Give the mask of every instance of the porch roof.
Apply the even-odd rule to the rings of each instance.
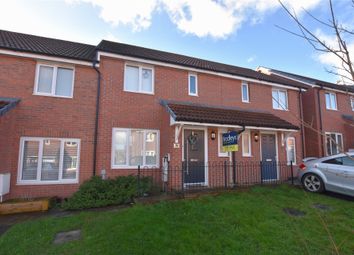
[[[0,97],[0,116],[4,115],[7,112],[17,105],[17,104],[20,100],[21,99],[15,98],[6,98]]]
[[[298,130],[300,128],[270,113],[266,112],[247,110],[235,108],[208,106],[196,104],[176,102],[168,102],[164,101],[163,104],[165,105],[175,122],[186,122],[208,124],[226,125],[235,126],[263,128],[290,129],[288,130]]]

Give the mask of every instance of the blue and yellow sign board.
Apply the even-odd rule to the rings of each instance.
[[[222,134],[222,142],[223,150],[226,152],[238,151],[238,134],[236,131],[232,131],[227,133]]]

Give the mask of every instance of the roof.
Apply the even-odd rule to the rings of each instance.
[[[235,75],[258,80],[299,88],[308,88],[307,85],[277,76],[269,76],[251,69],[235,66],[225,64],[202,59],[192,57],[168,52],[131,45],[120,43],[102,40],[96,48],[100,51],[122,55],[132,57],[140,58],[148,60],[158,61],[166,63],[178,65],[191,68],[195,68],[215,72],[219,72],[231,75]]]
[[[339,90],[346,92],[350,92],[354,93],[354,86],[350,85],[339,85],[337,84],[324,81],[313,78],[300,75],[283,71],[269,68],[267,68],[272,74],[273,75],[280,75],[288,77],[291,79],[295,79],[299,81],[299,82],[303,82],[315,85],[321,86],[325,88],[327,88]]]
[[[21,99],[13,98],[4,98],[0,97],[0,116],[4,115],[4,114],[10,110],[15,107],[20,100]]]
[[[2,30],[0,30],[0,49],[4,49],[18,51],[22,52],[40,54],[50,56],[60,57],[91,62],[95,56],[95,46],[91,45],[68,41],[37,36]]]
[[[268,112],[253,111],[241,109],[221,107],[209,106],[187,103],[162,101],[162,104],[166,106],[172,117],[175,121],[188,122],[195,122],[207,124],[232,125],[242,126],[272,128],[298,130],[298,127]]]

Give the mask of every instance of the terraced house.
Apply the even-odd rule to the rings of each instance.
[[[273,75],[302,83],[302,84],[310,86],[308,90],[302,94],[302,103],[304,110],[304,120],[307,124],[304,129],[305,133],[306,156],[311,157],[311,156],[318,157],[328,156],[354,149],[354,86],[346,85],[339,85],[295,74],[273,69],[262,67],[258,69],[264,73]]]
[[[236,162],[262,162],[269,167],[260,170],[255,178],[269,180],[282,178],[277,165],[271,163],[279,161],[296,164],[304,155],[304,137],[302,122],[301,95],[310,87],[306,84],[271,74],[265,74],[253,70],[161,51],[107,41],[95,46],[5,31],[0,32],[0,173],[10,173],[10,191],[4,198],[50,196],[67,197],[77,190],[80,184],[94,175],[102,175],[106,178],[121,175],[137,174],[138,166],[146,172],[164,168],[168,164],[170,169],[188,163],[183,175],[159,175],[160,181],[173,188],[172,179],[175,185],[197,184],[203,186],[210,186],[218,183],[211,163],[221,163],[229,161],[231,156],[222,150],[221,135],[231,130],[239,131],[239,150],[235,155]]]

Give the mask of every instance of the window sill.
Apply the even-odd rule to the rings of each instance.
[[[19,181],[15,184],[19,186],[37,185],[58,185],[73,184],[77,184],[80,182],[77,180],[71,180],[67,181]]]
[[[154,92],[147,92],[139,91],[135,91],[125,90],[124,88],[124,92],[133,93],[138,94],[153,95],[154,95]]]
[[[289,109],[275,108],[272,109],[274,110],[285,111],[289,111]]]
[[[338,109],[332,109],[326,108],[326,110],[333,111],[338,111]]]
[[[250,101],[242,101],[242,103],[250,103]]]
[[[190,96],[198,97],[198,94],[187,94]]]
[[[242,155],[242,157],[248,158],[252,158],[254,156],[250,155]]]
[[[229,157],[229,155],[227,154],[218,154],[218,157],[222,158],[227,157]]]
[[[138,170],[138,166],[111,166],[111,169],[114,170]],[[150,169],[159,168],[159,165],[147,165],[143,166],[140,166],[140,169]]]
[[[66,96],[54,95],[50,94],[36,93],[31,94],[37,96],[53,97],[58,98],[69,99],[73,99],[73,96]]]

